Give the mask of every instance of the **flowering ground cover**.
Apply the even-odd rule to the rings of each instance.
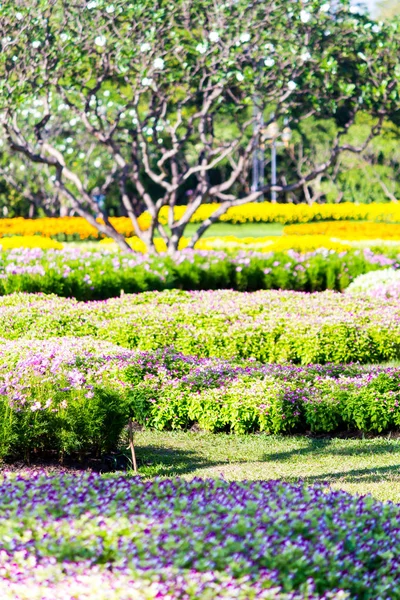
[[[2,544],[0,559],[2,574],[0,589],[4,598],[31,599],[40,585],[40,598],[74,598],[71,592],[85,586],[93,597],[99,586],[105,598],[227,598],[396,598],[399,573],[399,507],[367,498],[355,498],[344,492],[327,490],[324,486],[308,487],[277,482],[231,483],[221,480],[167,480],[143,481],[137,478],[61,475],[57,477],[5,478],[0,485],[0,525]],[[111,588],[113,595],[106,596],[107,587]]]
[[[4,296],[0,299],[0,338],[16,339],[20,337],[42,339],[60,336],[89,336],[109,341],[124,347],[150,351],[171,346],[183,354],[224,358],[254,358],[265,363],[345,363],[352,362],[369,363],[396,360],[400,357],[400,311],[398,302],[349,296],[330,292],[315,294],[275,291],[260,291],[251,294],[220,290],[216,291],[188,292],[175,291],[151,292],[98,302],[83,302],[51,296],[23,294]]]
[[[122,291],[129,293],[176,288],[189,290],[204,289],[235,289],[241,291],[252,291],[260,289],[282,289],[304,291],[321,291],[327,289],[342,291],[359,275],[370,271],[389,267],[397,269],[400,263],[396,250],[374,253],[367,249],[338,252],[321,249],[311,252],[301,253],[289,250],[292,244],[281,245],[286,240],[282,237],[277,239],[285,252],[260,252],[244,250],[229,251],[184,251],[175,257],[161,256],[125,255],[105,244],[90,247],[68,246],[62,249],[22,248],[15,247],[0,253],[0,296],[17,291],[51,293],[66,297],[74,297],[81,300],[102,299],[119,296]],[[5,238],[8,243],[18,238]]]
[[[98,456],[116,449],[130,417],[146,428],[162,430],[187,430],[195,426],[210,432],[227,431],[237,433],[265,432],[269,434],[300,432],[304,433],[371,432],[393,431],[400,429],[400,367],[346,365],[311,365],[300,367],[292,365],[262,364],[252,360],[226,360],[182,355],[171,349],[146,352],[125,349],[113,344],[88,338],[65,337],[46,340],[2,340],[0,355],[0,458],[29,459],[33,456]]]
[[[387,268],[358,276],[350,285],[346,290],[347,293],[354,295],[361,295],[384,299],[390,298],[398,300],[400,296],[400,271],[391,268]]]

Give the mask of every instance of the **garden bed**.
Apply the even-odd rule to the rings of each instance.
[[[74,297],[80,300],[100,300],[119,296],[121,292],[132,293],[176,288],[189,290],[228,289],[251,291],[266,289],[284,289],[310,292],[328,289],[342,291],[359,275],[381,268],[400,266],[396,249],[385,249],[385,254],[363,250],[336,251],[322,248],[311,252],[300,253],[289,249],[295,247],[294,240],[280,238],[282,247],[288,252],[259,252],[235,249],[234,245],[232,251],[183,251],[174,258],[165,255],[145,256],[138,254],[127,255],[101,244],[93,244],[89,247],[67,246],[63,249],[15,248],[0,252],[0,296],[16,292],[52,293],[64,297]],[[18,238],[5,238],[4,244],[18,243]],[[36,238],[46,246],[52,241],[45,238]],[[30,244],[35,244],[35,237],[27,239]],[[316,240],[312,239],[311,249],[315,248]],[[304,238],[299,236],[299,240],[303,243]]]
[[[0,534],[2,539],[0,592],[2,598],[23,600],[73,597],[71,591],[81,598],[100,590],[96,597],[123,600],[130,598],[149,599],[158,597],[181,598],[283,598],[395,598],[400,574],[400,533],[397,525],[400,514],[398,506],[327,489],[323,486],[306,487],[301,484],[287,484],[276,482],[230,483],[219,480],[159,480],[145,482],[137,478],[101,478],[92,474],[75,476],[66,475],[7,478],[0,483]]]

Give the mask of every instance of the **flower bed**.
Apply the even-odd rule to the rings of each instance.
[[[234,289],[242,291],[251,291],[261,289],[288,289],[302,291],[319,291],[327,289],[344,290],[357,275],[385,267],[399,268],[398,256],[394,252],[392,257],[364,250],[338,252],[322,250],[301,254],[293,251],[264,253],[243,251],[229,254],[228,252],[184,251],[174,258],[163,255],[152,257],[139,255],[127,256],[104,245],[91,250],[69,247],[59,250],[45,250],[37,248],[15,248],[6,252],[0,252],[0,295],[19,291],[53,293],[65,297],[75,297],[81,300],[102,299],[119,296],[122,290],[129,293],[176,288],[193,290],[200,289]]]
[[[251,360],[224,360],[181,355],[172,349],[149,352],[126,350],[114,345],[89,338],[65,338],[61,339],[2,341],[0,356],[0,457],[27,458],[34,452],[61,457],[65,455],[99,455],[116,449],[130,417],[145,427],[160,429],[187,429],[196,424],[203,430],[242,433],[261,431],[268,433],[308,432],[325,433],[344,431],[380,432],[400,429],[400,368],[351,365],[311,365],[305,366],[261,364]]]
[[[372,221],[378,223],[400,223],[400,206],[393,203],[381,204],[377,203],[367,204],[344,203],[338,204],[315,204],[311,206],[304,204],[272,204],[268,202],[252,203],[229,209],[218,221],[235,224],[252,223],[272,223],[291,224],[324,221]],[[68,217],[27,219],[19,218],[0,219],[0,237],[11,236],[24,236],[39,235],[56,239],[60,241],[83,240],[96,240],[102,238],[101,234],[84,219],[80,217]],[[128,237],[134,234],[133,225],[128,217],[111,217],[110,221],[119,232]],[[204,204],[196,212],[191,219],[191,223],[200,223],[209,217],[219,208],[220,204]],[[142,230],[146,230],[150,224],[149,214],[145,212],[139,218],[139,224]],[[168,207],[162,207],[160,214],[160,222],[166,226],[168,219]],[[174,211],[175,219],[181,218],[186,210],[187,206],[177,206]]]
[[[372,272],[358,276],[350,285],[347,289],[346,292],[353,295],[363,295],[383,299],[390,298],[399,300],[400,296],[400,271],[389,268]]]
[[[400,242],[400,224],[377,223],[369,222],[357,223],[349,221],[341,222],[329,222],[311,223],[296,225],[289,225],[284,228],[284,234],[291,237],[294,236],[326,236],[334,239],[349,240],[394,240]]]
[[[21,337],[44,339],[59,336],[90,336],[112,342],[124,347],[151,351],[173,345],[178,352],[199,356],[254,358],[265,363],[347,363],[352,362],[369,363],[396,360],[400,358],[400,308],[398,302],[359,298],[328,292],[317,294],[307,294],[292,292],[262,291],[249,294],[222,290],[210,292],[151,292],[98,302],[81,303],[63,298],[17,294],[0,298],[0,338],[14,339]]]
[[[0,485],[1,597],[7,600],[93,598],[112,598],[116,600],[164,598],[178,599],[259,598],[271,599],[334,598],[392,599],[396,597],[400,572],[400,537],[398,522],[400,515],[398,506],[327,490],[322,486],[310,488],[299,484],[285,484],[277,482],[231,483],[220,481],[157,480],[152,482],[122,477],[107,479],[92,475],[73,476],[61,475],[57,477],[6,478]]]

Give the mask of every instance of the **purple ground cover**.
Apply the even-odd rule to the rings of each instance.
[[[5,478],[0,485],[0,590],[14,590],[16,598],[28,598],[17,593],[28,584],[61,591],[64,585],[59,568],[65,567],[65,595],[53,597],[74,598],[67,593],[74,576],[79,583],[109,584],[110,571],[113,575],[112,585],[117,588],[119,579],[123,582],[121,593],[109,597],[126,599],[126,581],[141,582],[141,594],[131,597],[146,598],[329,598],[328,592],[337,598],[397,598],[397,582],[400,575],[400,550],[399,507],[324,488],[274,482],[229,483],[222,480],[162,480],[148,481],[125,477],[105,478],[91,474],[78,476],[61,475],[57,477]]]

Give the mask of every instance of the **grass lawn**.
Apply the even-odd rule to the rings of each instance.
[[[264,223],[251,223],[234,225],[229,223],[215,223],[204,233],[203,237],[232,236],[241,238],[246,237],[257,237],[278,236],[282,235],[284,225],[277,223],[266,224]],[[197,229],[199,225],[193,224],[189,224],[185,230],[185,237],[190,237]]]
[[[400,439],[392,439],[388,436],[369,439],[319,439],[296,436],[236,435],[176,432],[139,431],[135,437],[140,473],[146,477],[160,476],[207,477],[223,477],[229,480],[258,479],[280,479],[290,482],[301,480],[311,483],[326,482],[334,488],[340,488],[355,494],[371,494],[378,499],[400,502]]]

